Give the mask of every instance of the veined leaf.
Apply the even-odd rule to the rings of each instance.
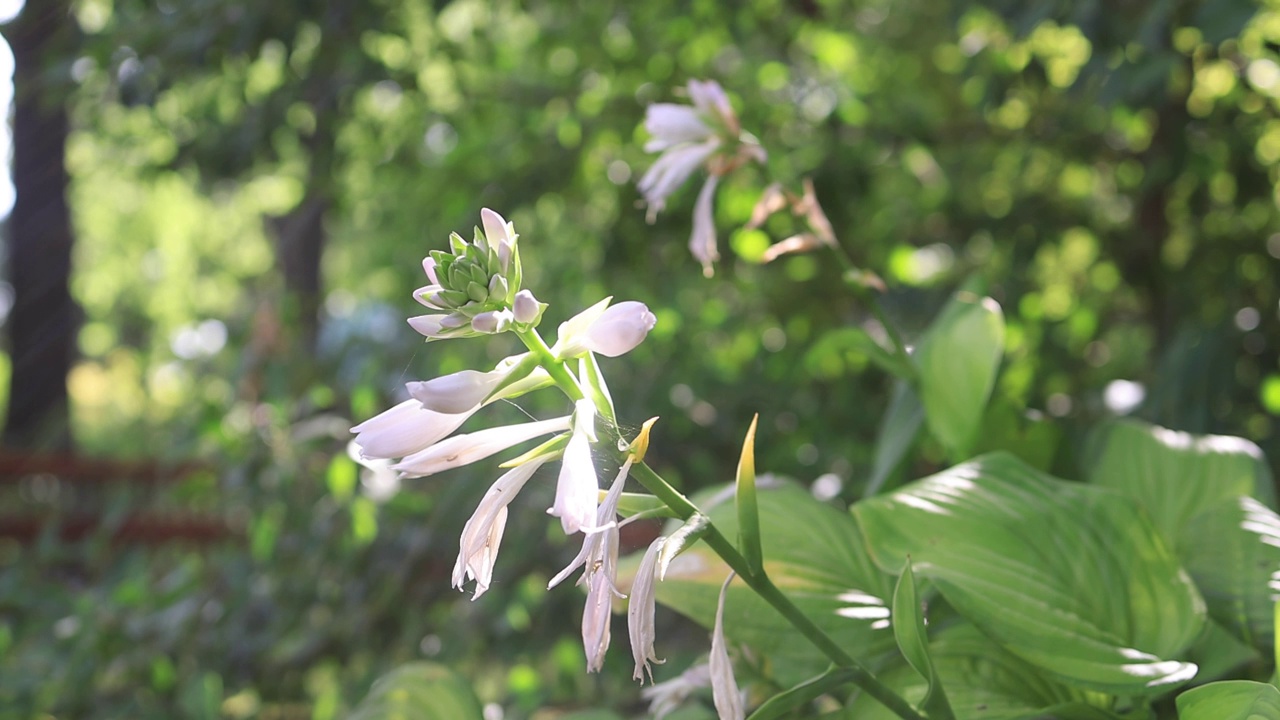
[[[1185,692],[1177,697],[1178,720],[1280,720],[1280,691],[1273,685],[1241,680],[1211,683]]]
[[[1000,306],[993,300],[961,292],[947,305],[926,332],[913,356],[919,369],[920,393],[928,428],[954,458],[965,457],[972,447],[988,400],[994,385],[1004,348],[1004,320]]]
[[[1174,660],[1199,635],[1205,620],[1204,601],[1170,549],[1131,500],[1106,489],[1058,480],[1035,470],[1008,454],[991,454],[906,486],[893,493],[861,501],[852,508],[874,560],[884,571],[901,567],[909,554],[919,575],[929,578],[953,607],[1009,651],[1078,687],[1116,694],[1156,694],[1195,675],[1196,665]]]

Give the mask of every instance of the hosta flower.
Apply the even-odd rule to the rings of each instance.
[[[560,325],[556,344],[553,351],[559,359],[568,359],[592,352],[610,357],[616,357],[626,353],[638,346],[656,324],[656,318],[642,302],[628,301],[609,306],[610,297],[600,302]]]
[[[354,443],[359,446],[362,457],[369,459],[382,459],[397,458],[419,452],[433,445],[454,432],[479,408],[478,404],[460,413],[451,414],[428,410],[417,400],[411,399],[397,405],[370,419],[353,427],[351,431],[357,433]]]
[[[647,217],[651,223],[665,206],[667,198],[702,166],[709,172],[695,206],[693,231],[690,240],[690,250],[703,266],[705,274],[711,275],[713,263],[718,259],[713,216],[713,200],[719,177],[727,174],[749,160],[765,161],[765,154],[753,137],[744,133],[723,89],[713,81],[689,80],[688,91],[693,106],[657,102],[647,108],[645,126],[651,137],[644,151],[661,153],[637,185],[648,208]]]
[[[666,541],[666,537],[659,537],[653,541],[646,551],[636,572],[629,598],[627,615],[629,637],[635,665],[632,678],[642,683],[647,673],[651,684],[653,681],[650,662],[662,664],[663,660],[658,659],[654,648],[655,634],[655,587],[657,579],[657,563],[659,554]]]
[[[462,531],[459,554],[453,570],[452,585],[460,590],[467,579],[476,579],[476,585],[473,600],[479,598],[488,588],[491,582],[494,565],[505,527],[508,505],[541,465],[549,460],[552,456],[545,456],[517,466],[500,477],[488,490]]]
[[[425,381],[407,383],[406,387],[410,395],[426,409],[441,413],[458,413],[471,411],[488,399],[505,383],[511,383],[537,374],[539,380],[547,376],[543,370],[534,368],[530,362],[526,362],[528,353],[503,359],[493,371],[485,372],[466,370]]]
[[[577,401],[573,418],[573,433],[564,451],[553,507],[548,512],[552,515],[560,518],[565,534],[571,534],[583,529],[591,530],[596,528],[598,481],[591,455],[590,443],[595,439],[594,426],[595,407],[590,401],[585,399]]]
[[[675,678],[654,685],[641,691],[641,697],[650,703],[650,711],[656,720],[661,720],[684,704],[692,694],[710,686],[710,670],[708,664],[702,663],[690,668]]]
[[[457,435],[418,452],[405,457],[390,468],[400,472],[406,477],[423,477],[478,461],[537,437],[568,429],[570,422],[569,415],[559,418],[488,429],[469,434]]]

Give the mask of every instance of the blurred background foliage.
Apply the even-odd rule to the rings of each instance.
[[[599,678],[586,676],[577,634],[580,596],[544,584],[575,552],[544,519],[551,484],[529,488],[513,518],[501,559],[493,591],[473,605],[447,587],[459,529],[491,478],[484,466],[391,488],[367,483],[344,453],[348,427],[402,398],[402,383],[495,361],[515,349],[503,340],[425,345],[406,325],[424,254],[476,223],[481,206],[501,211],[521,232],[528,286],[549,305],[547,329],[605,294],[646,302],[660,321],[641,348],[604,366],[625,422],[661,415],[649,461],[688,490],[729,480],[750,414],[761,413],[757,466],[853,500],[866,484],[889,383],[840,329],[875,324],[841,286],[837,267],[814,255],[758,264],[766,245],[794,232],[787,217],[742,231],[764,185],[810,178],[843,246],[889,282],[884,303],[910,342],[961,283],[977,283],[1004,306],[1008,327],[1006,355],[981,449],[1006,448],[1071,478],[1081,429],[1105,416],[1130,413],[1176,429],[1243,435],[1279,458],[1280,108],[1280,2],[1102,1],[754,0],[750,3],[355,0],[308,2],[76,0],[56,28],[64,41],[42,59],[43,101],[66,105],[72,129],[65,151],[75,243],[71,291],[82,312],[69,384],[71,432],[81,455],[201,461],[206,469],[160,493],[94,493],[106,528],[84,543],[0,541],[0,716],[338,718],[390,667],[424,657],[462,670],[493,714],[548,718],[583,707],[642,710],[622,647]],[[641,151],[645,105],[677,99],[688,78],[717,79],[769,154],[768,166],[742,169],[724,182],[715,210],[724,260],[708,281],[686,249],[694,191],[687,188],[648,226],[633,184],[652,160]],[[111,543],[109,529],[137,508],[219,513],[244,539],[209,545]],[[702,631],[668,613],[658,640],[672,676],[706,649]],[[55,514],[75,500],[71,485],[36,492],[26,483],[4,500],[21,514]],[[898,476],[916,478],[941,466],[943,450],[928,440]],[[486,424],[560,409],[542,397],[486,415]]]

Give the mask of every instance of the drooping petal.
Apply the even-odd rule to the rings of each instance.
[[[353,427],[351,431],[358,434],[353,441],[360,447],[363,457],[369,459],[398,458],[425,450],[454,432],[474,413],[478,406],[466,408],[463,412],[448,414],[425,409],[418,400],[409,399]]]
[[[701,143],[677,146],[665,151],[645,173],[637,185],[648,207],[648,215],[650,222],[665,208],[665,200],[677,189],[720,147],[721,141],[716,137],[712,137]]]
[[[710,277],[714,272],[714,264],[719,258],[714,220],[713,201],[719,178],[716,174],[710,174],[698,195],[693,217],[693,227],[690,240],[690,249],[695,258],[703,265],[704,275]]]
[[[745,716],[742,697],[736,682],[728,655],[723,626],[723,619],[726,591],[735,576],[732,572],[721,587],[715,620],[709,662],[714,705],[721,720],[743,720]]]
[[[610,642],[611,606],[613,593],[612,583],[605,573],[595,573],[590,576],[588,593],[583,613],[582,634],[587,663],[587,672],[597,672],[602,669],[606,652]]]
[[[474,578],[477,584],[473,599],[477,598],[487,590],[490,584],[494,565],[505,526],[508,505],[542,464],[548,461],[548,457],[535,460],[516,467],[501,476],[489,489],[464,527],[461,537],[459,554],[453,570],[452,581],[454,587],[461,588],[467,578]]]
[[[692,694],[710,685],[710,672],[708,664],[699,664],[690,668],[677,677],[652,686],[641,691],[641,698],[650,702],[650,711],[656,720],[661,720],[684,704]]]
[[[417,453],[411,454],[391,467],[408,477],[423,477],[480,460],[518,444],[540,436],[568,429],[570,422],[570,416],[490,429],[462,435],[457,435]]]
[[[643,303],[635,301],[626,301],[609,307],[597,320],[590,325],[581,343],[592,352],[609,357],[616,357],[626,353],[641,343],[656,323],[656,318]]]
[[[656,566],[658,555],[667,538],[659,537],[653,541],[646,551],[637,571],[631,588],[627,613],[629,638],[635,666],[632,678],[643,683],[647,673],[651,685],[653,680],[650,662],[661,664],[664,660],[658,659],[654,648],[655,636],[655,609]]]
[[[739,131],[738,121],[727,96],[722,87],[714,81],[701,81],[692,78],[687,85],[691,99],[699,112],[709,117],[715,117],[732,133],[736,135]]]
[[[548,589],[555,587],[579,567],[599,567],[610,573],[616,573],[616,563],[611,562],[607,552],[607,540],[611,534],[615,549],[612,561],[616,561],[616,545],[618,541],[618,529],[616,525],[603,531],[584,535],[583,544],[580,551],[570,563],[548,582]],[[597,527],[606,527],[614,522],[618,503],[633,461],[629,457],[620,470],[599,508],[597,514]]]
[[[699,116],[697,111],[689,106],[666,103],[653,103],[646,110],[645,127],[651,138],[644,147],[645,152],[658,152],[680,144],[701,142],[714,133]]]

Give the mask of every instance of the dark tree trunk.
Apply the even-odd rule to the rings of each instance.
[[[287,308],[285,316],[295,321],[300,341],[306,349],[314,349],[319,325],[319,311],[323,289],[321,271],[321,261],[326,238],[324,220],[329,204],[319,192],[312,188],[295,209],[285,215],[272,219],[271,224],[276,238],[278,263],[285,283]]]
[[[6,445],[25,447],[70,447],[71,441],[66,379],[73,360],[79,312],[69,292],[73,237],[66,197],[68,175],[64,160],[68,126],[64,87],[53,87],[43,72],[48,65],[47,53],[70,34],[69,8],[64,0],[31,1],[5,32],[15,56],[15,107],[13,127],[13,174],[17,195],[8,226],[8,266],[15,296],[8,324],[12,366],[8,413],[3,438]]]

